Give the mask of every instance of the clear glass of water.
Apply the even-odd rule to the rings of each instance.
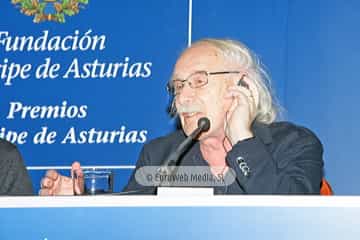
[[[92,195],[103,194],[112,193],[113,191],[113,173],[111,170],[107,169],[99,169],[96,168],[92,169],[84,169],[83,171],[84,175],[84,194],[87,195]]]

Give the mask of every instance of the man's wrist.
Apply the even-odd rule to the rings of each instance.
[[[242,141],[243,141],[254,138],[255,137],[253,133],[251,132],[253,131],[248,130],[250,131],[243,131],[241,135],[240,135],[235,138],[233,138],[231,142],[232,142],[232,145],[235,145],[237,142]]]

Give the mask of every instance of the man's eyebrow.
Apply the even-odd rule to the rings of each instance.
[[[177,75],[175,74],[173,75],[172,75],[170,79],[171,81],[178,80],[184,80]]]
[[[179,75],[177,74],[173,74],[170,79],[173,80],[180,80],[182,81],[186,79],[191,75],[198,72],[205,72],[207,71],[202,69],[204,68],[200,68],[200,69],[195,70],[187,75],[188,76],[184,76],[184,78],[179,77]]]

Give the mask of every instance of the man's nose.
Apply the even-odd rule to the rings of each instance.
[[[191,88],[187,82],[186,82],[183,87],[183,88],[179,94],[178,93],[177,100],[178,100],[180,104],[187,104],[192,102],[195,96],[195,89]]]

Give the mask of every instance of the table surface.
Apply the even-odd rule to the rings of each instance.
[[[360,208],[360,197],[354,196],[309,196],[257,195],[217,195],[209,197],[197,196],[186,196],[166,197],[135,195],[129,196],[107,195],[97,195],[95,196],[46,196],[0,197],[0,208],[21,208],[66,207],[155,207],[160,207],[164,206],[173,207],[181,206],[188,207],[194,206],[195,207],[343,207]]]

